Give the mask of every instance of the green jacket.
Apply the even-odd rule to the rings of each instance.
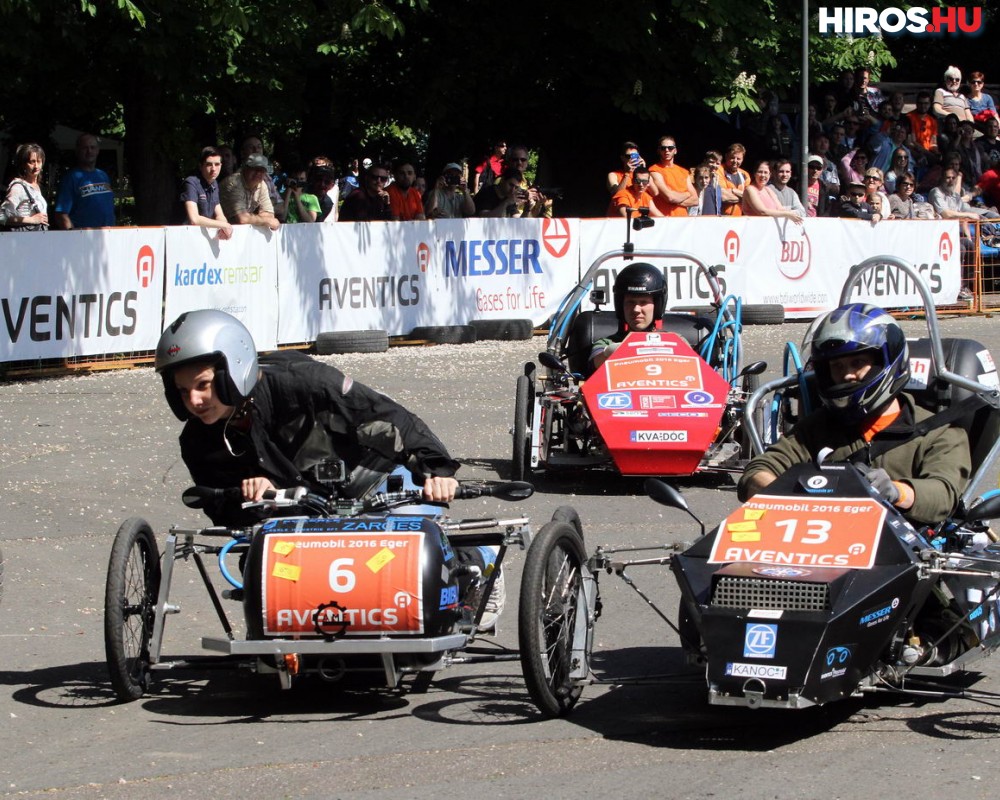
[[[833,448],[833,452],[826,460],[831,462],[848,460],[885,469],[892,479],[907,483],[914,489],[914,505],[903,514],[916,525],[933,525],[942,521],[953,511],[971,473],[970,448],[965,430],[946,426],[933,429],[923,436],[910,438],[914,424],[934,415],[915,405],[911,396],[900,394],[901,414],[889,427],[875,435],[872,443],[899,439],[908,440],[872,459],[866,455],[853,455],[870,447],[860,433],[860,426],[845,426],[825,407],[809,415],[763,453],[750,461],[738,485],[739,499],[744,502],[748,496],[748,478],[755,473],[764,470],[780,475],[792,465],[815,459],[821,448]]]

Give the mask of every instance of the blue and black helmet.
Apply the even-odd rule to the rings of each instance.
[[[819,396],[826,406],[847,420],[860,420],[880,410],[901,392],[910,377],[908,349],[903,331],[895,320],[882,309],[870,304],[854,303],[838,307],[819,320],[812,329],[809,344],[812,364],[816,375]],[[876,356],[876,363],[861,381],[834,384],[829,365],[832,360],[861,352],[870,352]]]

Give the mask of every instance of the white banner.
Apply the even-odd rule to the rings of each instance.
[[[626,231],[621,219],[471,219],[402,223],[349,223],[285,226],[275,233],[254,226],[235,226],[232,240],[220,241],[215,230],[191,227],[0,233],[0,255],[6,287],[0,292],[4,328],[0,340],[0,362],[154,350],[162,326],[191,308],[218,308],[234,314],[249,327],[261,351],[286,343],[312,342],[321,331],[385,329],[390,335],[404,335],[419,325],[457,325],[476,319],[530,318],[536,325],[545,322],[596,256],[621,250]],[[885,221],[875,226],[855,220],[813,219],[800,226],[767,218],[661,218],[654,227],[630,234],[637,251],[668,250],[688,252],[716,269],[725,290],[749,303],[780,303],[789,317],[809,318],[836,306],[850,267],[871,256],[891,254],[918,267],[939,305],[954,302],[961,284],[957,221]],[[913,286],[894,270],[884,266],[866,275],[859,298],[890,308],[920,304]],[[711,298],[705,281],[685,258],[665,262],[670,307],[706,304]],[[624,259],[615,256],[598,274],[594,286],[609,291]]]
[[[128,229],[0,233],[0,255],[4,285],[0,292],[3,320],[0,336],[0,361],[57,358],[153,350],[160,332],[165,231],[161,228]]]
[[[403,335],[420,325],[463,325],[474,319],[530,318],[537,324],[545,321],[577,280],[579,257],[579,220],[519,220],[468,219],[402,223],[343,223],[327,226],[294,225],[281,229],[282,278],[279,289],[280,309],[279,343],[313,341],[321,331],[384,329],[391,335]]]
[[[786,220],[740,217],[659,218],[653,227],[631,234],[637,251],[666,250],[687,252],[716,268],[725,291],[741,297],[748,304],[770,303],[784,305],[787,317],[811,318],[838,305],[841,289],[852,266],[872,256],[893,255],[916,266],[926,280],[937,305],[955,302],[960,286],[960,254],[957,221],[885,221],[874,226],[864,221],[833,219],[808,219],[800,226]],[[891,308],[922,304],[913,284],[895,269],[881,267],[866,274],[858,299]],[[581,224],[581,271],[585,272],[598,255],[621,248],[625,232],[622,220],[585,220]],[[667,261],[668,308],[708,303],[709,291],[689,261]],[[595,288],[605,288],[610,299],[612,279],[625,262],[619,259],[608,261],[595,280]]]
[[[278,318],[278,240],[281,232],[273,232],[261,226],[239,225],[233,227],[233,237],[227,241],[218,239],[217,230],[192,226],[166,227],[166,254],[164,324],[168,324],[185,311],[206,308],[222,310],[240,319],[250,331],[259,350],[275,349],[277,342]]]

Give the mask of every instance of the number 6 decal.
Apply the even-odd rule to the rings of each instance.
[[[350,558],[340,558],[332,561],[329,568],[329,584],[332,590],[336,592],[349,592],[356,586],[356,577],[352,569],[354,559]]]

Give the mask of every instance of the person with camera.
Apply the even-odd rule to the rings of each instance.
[[[184,426],[179,439],[182,458],[196,484],[219,489],[241,488],[242,498],[219,497],[203,509],[216,525],[246,525],[257,521],[252,511],[242,510],[242,501],[259,502],[268,490],[302,486],[325,496],[359,498],[378,486],[384,476],[400,467],[407,469],[429,503],[447,503],[454,499],[459,484],[454,476],[460,465],[422,419],[386,396],[350,378],[336,368],[293,350],[258,356],[254,340],[242,322],[221,310],[203,309],[183,313],[162,331],[154,360],[169,407]],[[497,577],[479,629],[492,628],[504,604],[503,572]],[[495,559],[494,547],[456,548],[460,562],[476,565],[483,574]]]
[[[375,221],[387,221],[391,219],[390,198],[386,188],[389,178],[388,168],[380,164],[374,164],[362,172],[360,189],[351,192],[344,201],[340,210],[339,221],[344,222]]]
[[[638,145],[631,141],[625,141],[620,150],[621,169],[608,172],[606,180],[606,188],[612,197],[630,184],[634,170],[639,167],[647,167],[646,163],[638,151]]]
[[[311,192],[307,185],[307,174],[305,168],[291,171],[286,181],[285,201],[287,208],[286,223],[315,222],[320,211],[320,204],[318,196]]]
[[[502,171],[499,183],[483,187],[475,197],[476,215],[482,217],[523,217],[532,216],[529,195],[529,190],[522,188],[523,174],[513,167],[507,167]]]
[[[425,201],[425,211],[427,219],[452,218],[464,218],[474,216],[476,212],[476,207],[463,174],[463,168],[461,164],[453,162],[446,164],[433,189],[428,192]]]

